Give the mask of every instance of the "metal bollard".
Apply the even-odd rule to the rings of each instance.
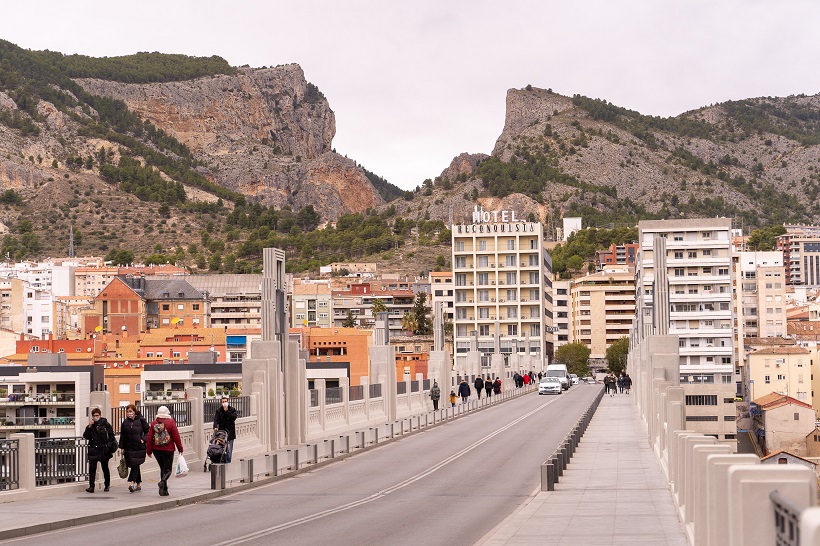
[[[298,448],[293,451],[294,469],[295,470],[299,470],[300,466],[299,457],[299,450]]]
[[[217,463],[215,464],[211,464],[210,468],[211,474],[211,489],[226,489],[226,464]]]
[[[318,459],[318,444],[314,444],[312,445],[313,451],[313,463],[316,464],[319,462]]]
[[[556,482],[555,475],[555,469],[554,465],[550,463],[547,463],[541,466],[546,467],[547,487],[546,491],[554,491]],[[542,482],[542,491],[543,489],[543,480]]]
[[[400,436],[404,436],[404,420],[401,420],[400,423]],[[412,430],[412,418],[411,416],[410,423],[410,430]]]
[[[253,459],[240,459],[241,473],[242,478],[241,479],[241,483],[250,483],[254,481],[253,466]]]
[[[566,468],[565,459],[565,454],[563,450],[558,450],[560,451],[556,454],[557,460],[557,476],[563,476],[563,472]]]
[[[559,479],[560,471],[557,457],[554,453],[549,460],[548,458],[548,464],[552,464],[552,472],[553,478],[555,483],[558,483]]]
[[[331,439],[330,442],[330,452],[329,456],[331,459],[335,458],[336,450],[335,443],[335,439]]]
[[[565,444],[561,449],[562,461],[563,466],[563,470],[566,470],[568,466],[569,460],[569,454],[568,449]]]

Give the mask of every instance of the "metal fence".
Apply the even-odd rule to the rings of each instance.
[[[364,385],[358,385],[356,386],[349,386],[349,401],[353,402],[354,401],[359,401],[364,399]]]
[[[309,397],[309,407],[319,407],[319,394],[317,389],[308,389]]]
[[[81,481],[86,481],[88,477],[87,452],[88,444],[83,437],[70,437],[68,438],[35,438],[35,480],[36,486],[42,486]]]
[[[774,506],[775,518],[776,542],[776,546],[797,546],[800,544],[799,521],[800,514],[802,510],[784,497],[777,491],[772,491],[769,496]]]
[[[375,384],[369,384],[369,398],[382,398],[382,383],[377,383]]]
[[[343,392],[341,387],[330,387],[325,389],[325,404],[339,404],[343,402]]]
[[[407,390],[406,389],[406,382],[400,381],[402,382],[397,382],[397,395],[406,394]]]
[[[419,392],[420,385],[420,381],[416,380],[412,381],[411,382],[411,392]]]
[[[10,490],[19,488],[19,445],[18,440],[11,440],[5,439],[0,441],[0,491]]]
[[[178,426],[191,426],[191,401],[187,401],[170,402],[157,404],[141,405],[137,405],[137,408],[140,413],[149,423],[155,419],[159,407],[166,406]],[[111,409],[111,423],[115,433],[119,433],[121,424],[126,416],[126,407],[116,407]]]
[[[228,400],[230,406],[237,410],[237,417],[246,417],[250,415],[250,396],[240,396],[238,397],[229,397]],[[203,400],[203,413],[205,422],[210,422],[213,420],[217,410],[221,407],[221,398],[211,398]]]
[[[431,381],[430,379],[426,379],[424,380],[423,381],[423,387],[422,387],[424,391],[429,391],[431,387]]]

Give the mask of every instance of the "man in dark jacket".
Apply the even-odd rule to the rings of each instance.
[[[480,399],[481,393],[484,388],[484,383],[483,379],[479,376],[477,376],[474,383],[474,386],[476,390],[477,394],[477,398]]]
[[[104,491],[108,492],[110,487],[110,476],[109,461],[116,450],[116,441],[112,425],[102,416],[100,408],[94,408],[91,413],[91,418],[83,434],[83,438],[88,439],[89,483],[89,487],[85,490],[89,493],[93,493],[95,489],[97,462],[101,464],[104,480]]]
[[[471,393],[469,385],[466,380],[462,380],[459,385],[458,392],[459,396],[462,398],[462,402],[466,404]],[[483,386],[483,380],[482,383]]]
[[[487,398],[491,397],[493,390],[493,381],[492,379],[489,375],[485,381],[484,379],[484,388]]]
[[[215,413],[213,427],[214,425],[214,431],[221,430],[228,432],[228,439],[227,450],[225,458],[226,464],[231,462],[233,446],[236,437],[235,428],[235,422],[238,416],[236,409],[229,405],[229,401],[227,397],[222,397],[220,406]]]

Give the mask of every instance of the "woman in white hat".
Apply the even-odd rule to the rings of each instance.
[[[160,468],[159,496],[169,496],[167,482],[172,474],[173,459],[175,447],[182,454],[183,448],[176,424],[166,406],[160,406],[154,420],[149,428],[146,449],[147,456],[151,457],[155,453],[157,462]]]

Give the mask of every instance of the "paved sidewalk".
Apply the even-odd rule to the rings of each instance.
[[[678,517],[658,460],[650,448],[632,395],[605,395],[564,474],[552,492],[540,492],[480,542],[484,546],[541,544],[578,545],[641,544],[687,546],[684,530]]]

